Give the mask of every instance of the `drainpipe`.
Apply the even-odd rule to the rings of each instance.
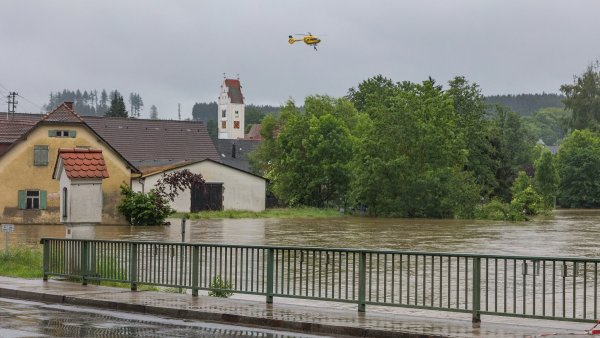
[[[140,177],[139,179],[138,177],[138,182],[141,186],[142,187],[142,191],[140,192],[145,193],[145,178]]]

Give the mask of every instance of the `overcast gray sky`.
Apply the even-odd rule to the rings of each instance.
[[[398,81],[421,81],[432,75],[440,84],[459,74],[479,84],[485,94],[558,92],[561,84],[573,81],[573,75],[582,73],[587,65],[600,57],[600,0],[516,0],[312,1],[264,0],[260,1],[138,0],[107,0],[65,1],[3,0],[0,9],[0,94],[5,97],[8,90],[18,92],[28,100],[20,99],[17,112],[39,112],[39,106],[47,104],[49,92],[65,89],[117,89],[122,93],[138,92],[144,101],[143,117],[148,117],[151,104],[158,106],[160,118],[176,118],[177,103],[182,103],[182,117],[190,117],[193,103],[216,101],[224,73],[233,78],[239,73],[247,103],[280,105],[290,97],[301,103],[306,95],[317,94],[341,96],[364,79],[380,74]],[[318,53],[302,44],[289,45],[286,40],[289,33],[323,34]],[[6,111],[5,100],[1,100],[0,111]]]

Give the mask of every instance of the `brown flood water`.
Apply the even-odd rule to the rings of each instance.
[[[245,219],[189,220],[186,227],[186,242],[238,244],[307,246],[406,250],[521,255],[562,256],[577,256],[596,257],[600,255],[600,210],[557,210],[552,215],[527,222],[518,223],[493,221],[412,219],[400,219],[349,217],[318,219]],[[15,225],[15,232],[11,234],[11,245],[36,245],[41,237],[65,238],[70,229],[72,238],[90,238],[103,239],[181,241],[180,219],[170,219],[172,226],[147,227],[113,226],[76,227],[69,229],[63,225]],[[4,237],[2,233],[0,241],[3,247]]]

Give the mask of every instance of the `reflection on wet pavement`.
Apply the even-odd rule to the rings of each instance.
[[[258,329],[251,329],[243,327],[194,321],[185,321],[123,312],[119,313],[66,305],[50,305],[42,303],[4,299],[0,298],[0,337],[6,338],[29,337],[171,337],[255,337],[274,338],[313,337],[317,336]]]

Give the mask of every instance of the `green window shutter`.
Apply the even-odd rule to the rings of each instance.
[[[21,209],[26,209],[26,191],[24,190],[19,190],[18,193],[18,208]]]
[[[34,165],[37,166],[47,166],[48,164],[48,146],[46,145],[34,145]]]
[[[45,210],[47,206],[47,192],[43,190],[40,190],[39,193],[39,208],[43,210]]]
[[[74,130],[70,131],[69,132],[69,137],[74,138],[76,137],[76,131]]]

